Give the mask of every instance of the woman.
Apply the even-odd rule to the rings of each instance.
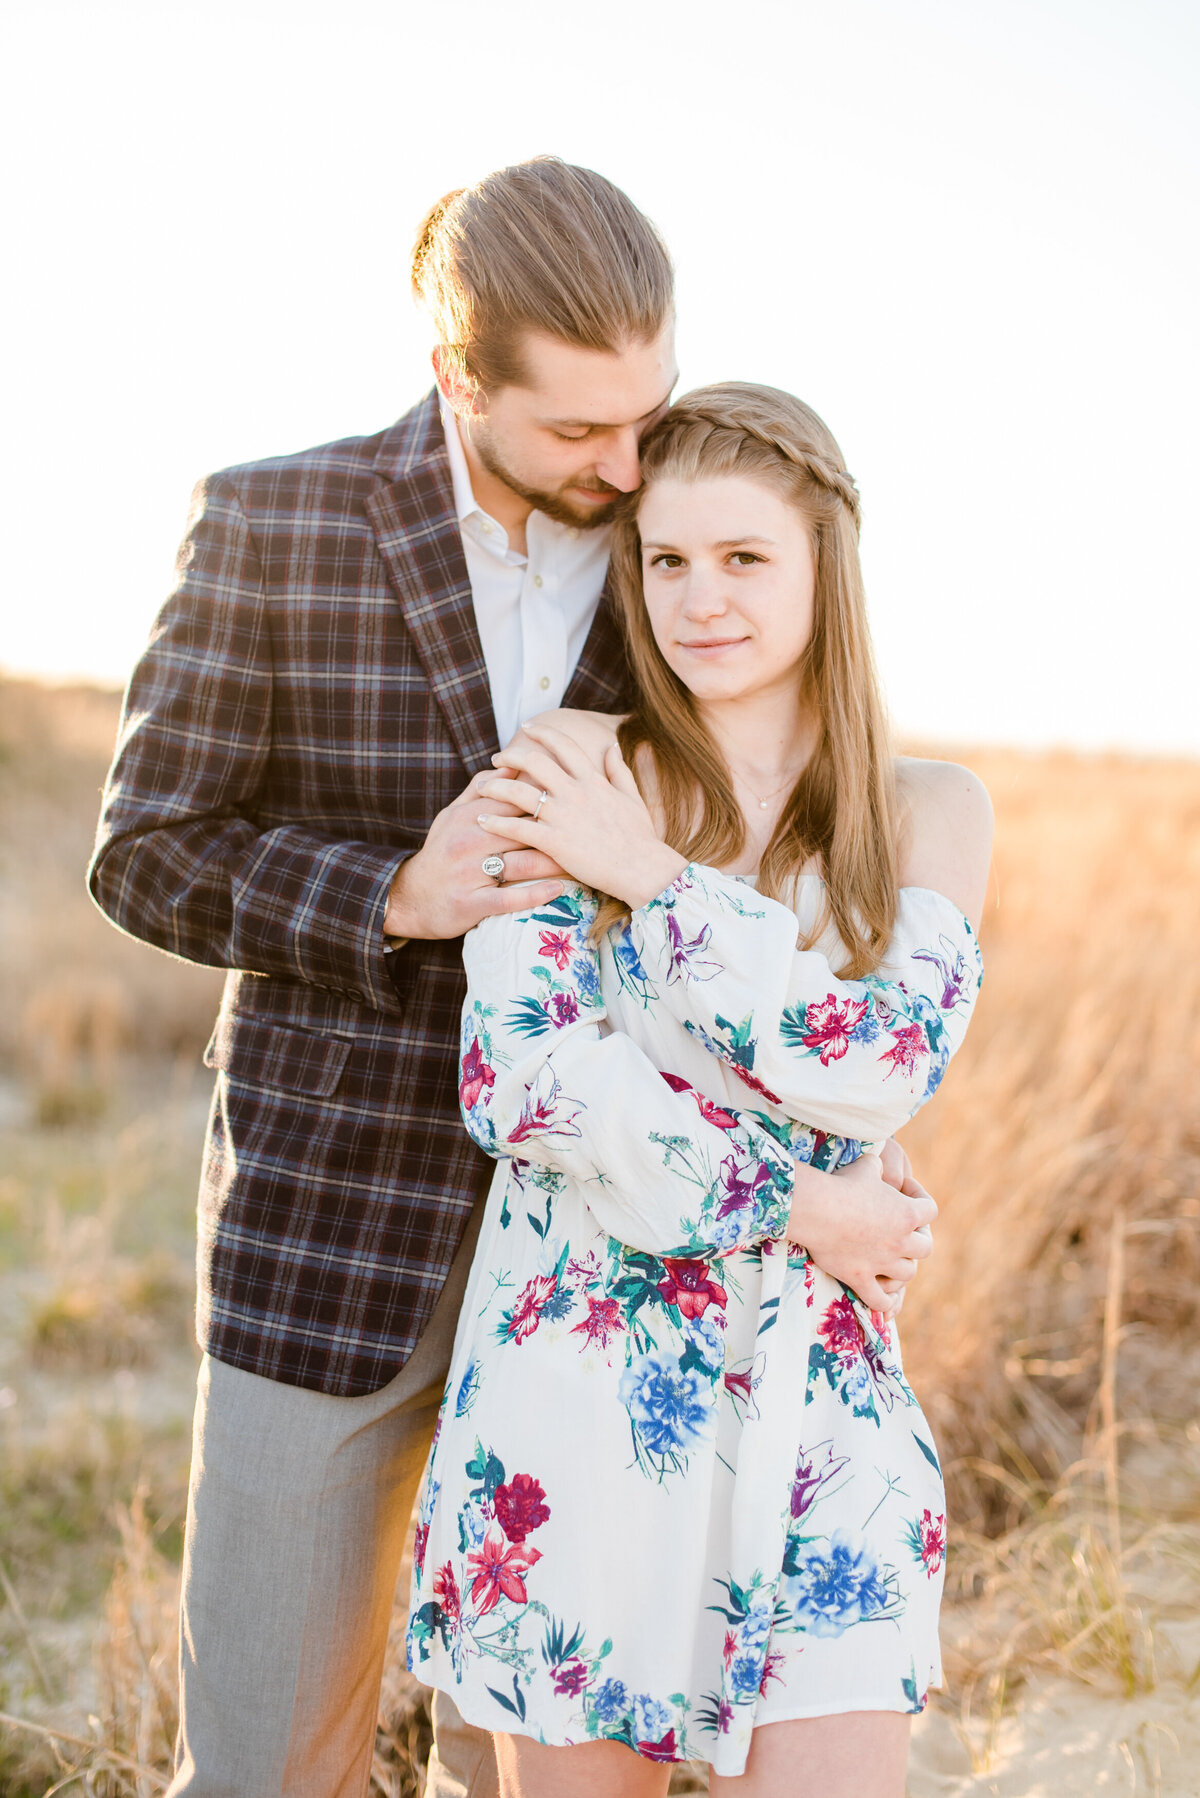
[[[670,1760],[707,1757],[715,1793],[900,1796],[910,1719],[939,1675],[936,1622],[945,1540],[944,1498],[931,1433],[903,1376],[889,1313],[927,1246],[914,1226],[926,1214],[883,1186],[873,1148],[931,1095],[963,1033],[980,977],[975,933],[991,846],[987,795],[964,769],[890,760],[871,663],[857,553],[858,498],[833,438],[808,407],[773,389],[729,384],[685,397],[643,441],[644,487],[618,526],[612,567],[641,699],[597,765],[584,746],[605,721],[527,730],[484,791],[526,814],[481,819],[496,832],[548,851],[580,884],[534,913],[487,920],[467,937],[461,1099],[469,1130],[500,1162],[488,1202],[418,1519],[409,1663],[495,1736],[505,1798],[601,1792],[623,1798],[666,1792]]]

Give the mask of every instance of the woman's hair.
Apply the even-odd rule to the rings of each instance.
[[[656,338],[668,323],[673,308],[673,273],[667,250],[655,227],[612,182],[590,170],[544,156],[494,172],[473,186],[451,192],[433,206],[419,228],[412,256],[412,291],[431,316],[439,340],[451,352],[463,374],[487,392],[523,382],[522,341],[533,330],[573,345],[611,351]]]
[[[658,481],[738,476],[768,487],[797,509],[808,523],[815,566],[814,623],[799,681],[819,725],[816,748],[790,794],[760,865],[759,891],[789,900],[792,880],[811,859],[819,859],[826,881],[826,911],[806,947],[832,922],[847,950],[846,977],[859,977],[879,964],[893,931],[898,887],[894,778],[886,720],[873,659],[858,552],[859,498],[837,443],[821,419],[801,401],[777,388],[727,382],[696,390],[680,399],[641,441],[643,492]],[[637,495],[631,496],[618,514],[610,569],[637,687],[636,706],[618,732],[622,751],[631,768],[642,745],[652,753],[666,840],[689,859],[723,867],[743,851],[746,829],[725,758],[702,722],[690,691],[667,664],[654,638],[644,600]],[[599,932],[628,915],[617,901],[607,900],[596,925]]]

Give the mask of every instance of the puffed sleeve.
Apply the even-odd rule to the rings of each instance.
[[[923,888],[902,888],[894,938],[879,970],[860,980],[838,979],[824,953],[797,948],[797,921],[791,909],[710,868],[690,864],[665,891],[633,914],[618,953],[639,963],[645,1000],[668,1012],[756,1093],[805,1125],[864,1141],[879,1140],[901,1127],[934,1092],[965,1033],[983,976],[978,943],[969,921],[942,895]]]
[[[787,1233],[796,1161],[811,1158],[813,1135],[775,1126],[762,1116],[716,1105],[680,1078],[660,1071],[628,1036],[609,1028],[600,986],[598,954],[588,938],[598,902],[584,889],[570,889],[552,904],[529,913],[485,919],[463,943],[468,989],[463,1015],[460,1099],[467,1130],[487,1153],[556,1170],[578,1182],[601,1228],[631,1247],[659,1255],[714,1256]]]

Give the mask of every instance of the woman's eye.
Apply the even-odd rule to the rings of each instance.
[[[683,565],[683,557],[670,553],[660,553],[650,558],[650,567],[661,567],[675,568]]]
[[[573,442],[582,441],[590,435],[590,428],[575,432],[565,432],[554,429],[553,433],[559,440]]]
[[[733,559],[738,565],[747,566],[761,562],[764,558],[751,552],[735,552]]]

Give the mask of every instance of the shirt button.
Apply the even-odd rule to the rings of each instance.
[[[539,575],[535,575],[533,584],[539,589],[543,587],[543,578]]]
[[[545,691],[549,689],[551,684],[549,677],[543,676],[538,683],[541,690]]]
[[[484,521],[481,526],[483,533],[488,535],[492,534],[493,526],[488,522]]]

